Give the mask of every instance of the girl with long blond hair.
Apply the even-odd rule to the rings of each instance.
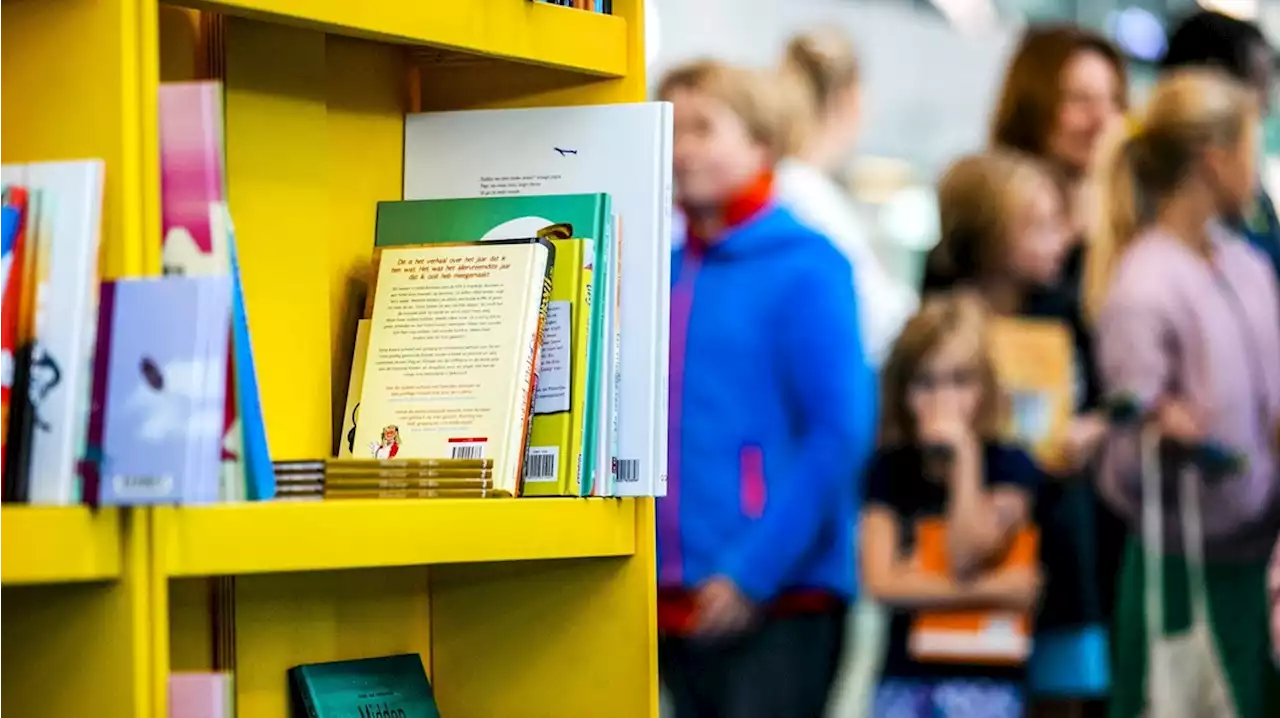
[[[1106,395],[1124,397],[1161,436],[1187,446],[1212,442],[1244,457],[1228,477],[1202,478],[1198,488],[1203,514],[1203,561],[1193,561],[1183,539],[1182,507],[1165,500],[1163,552],[1145,548],[1148,568],[1159,567],[1162,585],[1146,587],[1143,541],[1129,538],[1120,577],[1116,614],[1116,662],[1111,712],[1112,718],[1134,718],[1149,713],[1148,645],[1165,637],[1147,635],[1145,599],[1160,601],[1167,633],[1184,634],[1193,619],[1190,581],[1204,585],[1208,618],[1234,713],[1214,713],[1249,718],[1280,716],[1277,689],[1280,679],[1272,662],[1267,626],[1266,563],[1280,524],[1280,471],[1274,439],[1280,410],[1280,288],[1262,255],[1223,228],[1216,218],[1236,215],[1254,196],[1259,125],[1255,98],[1245,87],[1215,71],[1189,70],[1172,74],[1158,84],[1146,110],[1105,156],[1099,178],[1100,215],[1086,265],[1085,301],[1097,325],[1097,354]],[[1134,524],[1141,515],[1141,460],[1131,432],[1117,429],[1107,444],[1101,479],[1104,495]],[[1165,481],[1174,480],[1182,468],[1167,460]]]

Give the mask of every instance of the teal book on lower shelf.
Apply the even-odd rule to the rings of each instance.
[[[403,654],[382,657],[301,665],[289,670],[289,679],[293,705],[292,718],[441,718],[419,654]]]

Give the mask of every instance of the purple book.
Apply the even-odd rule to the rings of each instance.
[[[212,502],[218,499],[228,348],[228,328],[232,291],[228,275],[126,279],[102,284],[97,351],[94,364],[94,390],[89,426],[89,455],[86,462],[86,492],[96,490],[103,505],[133,505]]]

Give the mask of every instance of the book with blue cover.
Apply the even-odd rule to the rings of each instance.
[[[290,689],[293,701],[292,718],[440,718],[440,714],[420,656],[416,654],[402,654],[382,657],[301,665],[289,670]]]
[[[204,503],[218,501],[232,288],[228,275],[126,279],[103,283],[94,374],[94,391],[90,417],[86,488],[95,484],[103,505],[139,505],[169,503]]]

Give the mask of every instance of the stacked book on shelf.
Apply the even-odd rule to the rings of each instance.
[[[665,494],[667,401],[671,116],[668,103],[638,103],[606,106],[412,114],[406,118],[404,200],[378,203],[364,316],[355,329],[345,415],[335,456],[374,460],[492,460],[492,492],[501,496],[660,496]]]
[[[613,14],[612,0],[534,0],[532,1],[548,4],[574,8],[604,14]]]
[[[296,498],[626,496],[664,496],[666,467],[671,114],[668,103],[413,114],[406,117],[403,201],[378,202],[365,297],[346,297],[364,312],[347,340],[353,348],[343,427],[333,446],[336,459],[380,462],[378,472],[425,469],[481,472],[447,478],[478,482],[445,486],[421,483],[446,477],[415,474],[364,475],[349,461],[272,465],[225,183],[221,88],[217,82],[163,84],[159,99],[162,184],[163,276],[97,281],[104,166],[98,161],[4,165],[5,500],[42,503],[132,505]]]
[[[276,500],[361,499],[476,498],[511,497],[511,491],[496,489],[493,459],[331,459],[321,461],[289,461],[276,463],[277,487]]]

